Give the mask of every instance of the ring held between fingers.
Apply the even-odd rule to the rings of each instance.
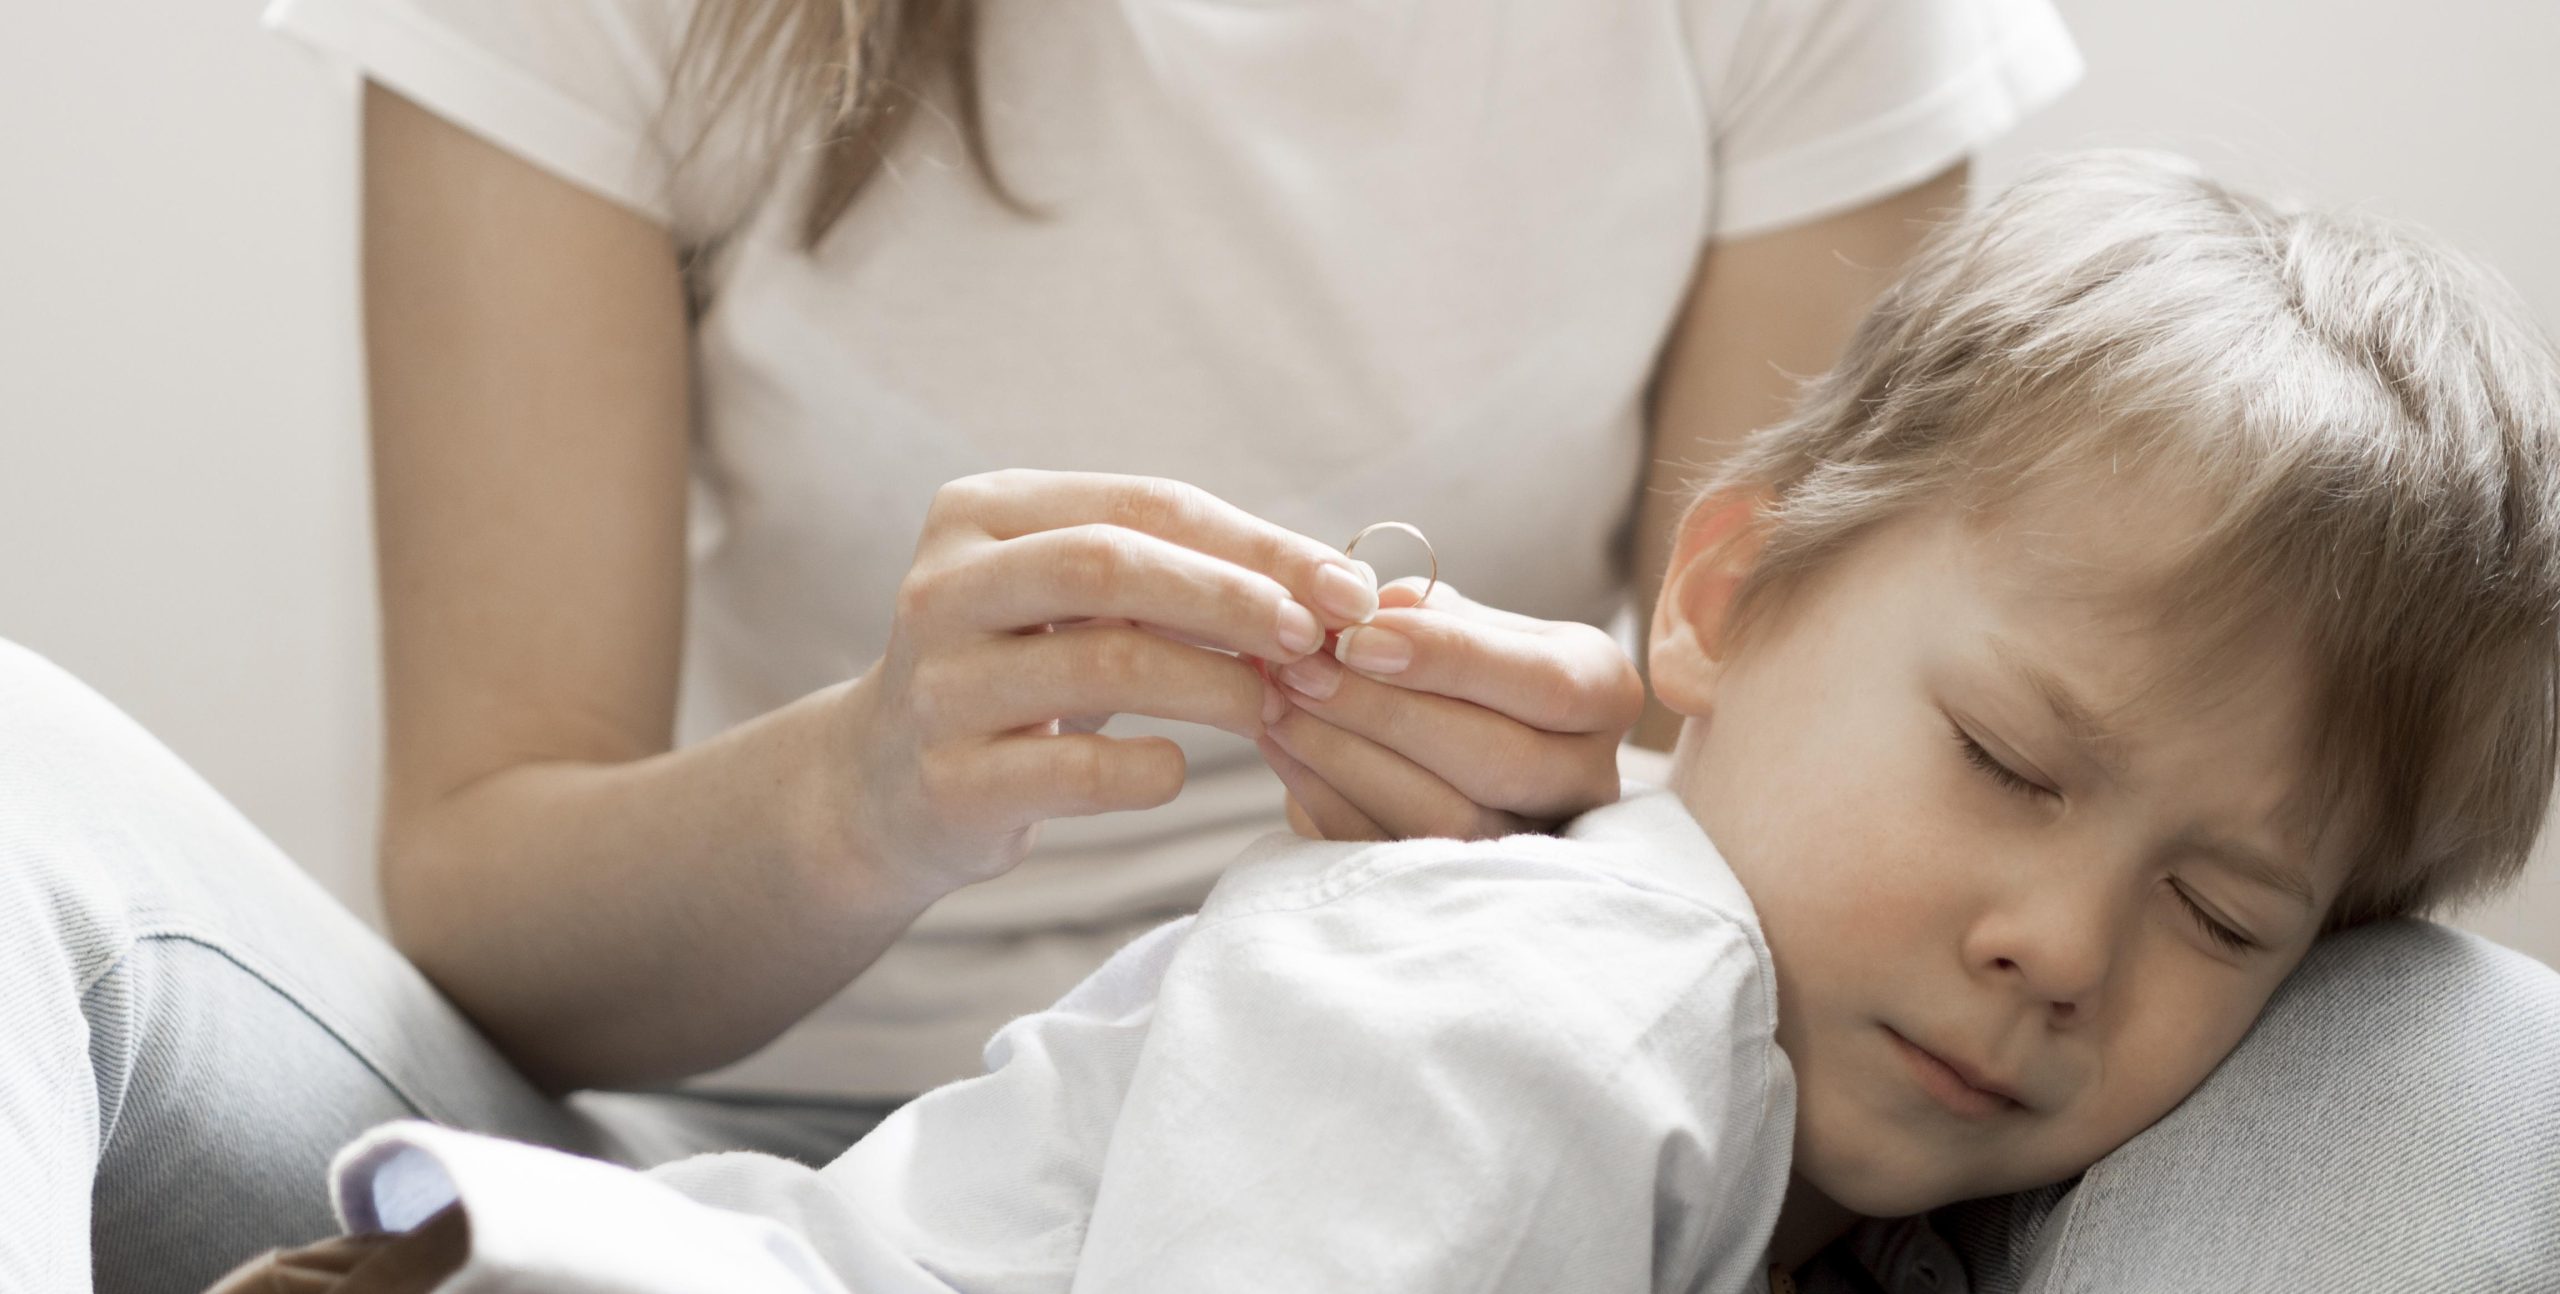
[[[1400,688],[1472,702],[1534,728],[1552,732],[1624,732],[1643,711],[1643,682],[1623,649],[1603,630],[1577,623],[1544,626],[1541,632],[1524,632],[1493,621],[1431,609],[1381,609],[1371,623],[1346,632],[1336,641],[1335,658],[1368,676],[1391,677]],[[1385,649],[1390,664],[1401,647],[1404,663],[1391,671],[1366,668],[1372,648]]]
[[[1133,475],[1008,469],[953,481],[937,493],[928,529],[967,527],[1001,543],[1093,524],[1124,530],[1191,551],[1282,585],[1292,598],[1319,611],[1333,628],[1365,620],[1377,607],[1375,574],[1318,540],[1271,523],[1187,482]]]

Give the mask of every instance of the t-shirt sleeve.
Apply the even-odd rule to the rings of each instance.
[[[674,161],[690,143],[695,122],[666,112],[672,69],[695,3],[687,0],[272,0],[261,18],[266,27],[284,33],[538,167],[669,227],[684,242],[700,241],[737,212],[721,202],[758,162],[738,149],[735,131],[713,141],[676,176]]]
[[[2048,0],[1688,0],[1691,45],[1714,153],[1715,236],[1730,238],[1765,232],[1855,208],[1916,184],[1952,165],[2073,86],[2084,69],[2077,50]]]
[[[1754,946],[1732,921],[1688,896],[1630,886],[1563,865],[1478,860],[1405,869],[1316,902],[1204,915],[1166,974],[1104,1164],[1074,1290],[1131,1292],[1306,1289],[1438,1292],[1739,1288],[1699,1281],[1710,1263],[1750,1271],[1783,1188],[1792,1091],[1772,1083],[1769,996]]]

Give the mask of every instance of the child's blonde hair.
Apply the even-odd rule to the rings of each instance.
[[[2560,724],[2560,360],[2495,278],[2420,236],[2379,220],[2290,210],[2228,190],[2173,159],[2128,152],[2060,158],[1938,234],[1864,321],[1837,366],[1813,382],[1789,419],[1752,437],[1705,488],[1713,495],[1765,495],[1763,550],[1735,596],[1726,633],[1740,636],[1784,594],[1878,525],[1929,504],[1988,510],[2044,483],[2168,483],[2211,500],[2202,531],[2164,539],[2163,614],[2196,631],[2205,658],[2277,625],[2305,648],[2313,670],[2313,810],[2328,828],[2361,832],[2329,928],[2424,910],[2496,889],[2523,866],[2551,795]]]

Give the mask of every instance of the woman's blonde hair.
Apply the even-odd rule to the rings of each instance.
[[[2198,677],[2262,650],[2271,629],[2303,648],[2314,675],[2311,810],[2325,828],[2355,833],[2350,874],[2330,913],[2331,927],[2419,911],[2497,889],[2522,867],[2546,812],[2560,755],[2560,358],[2496,277],[2412,231],[2376,219],[2288,209],[2228,190],[2174,158],[2107,151],[2055,160],[1935,235],[1785,422],[1752,436],[1705,489],[1712,494],[1764,497],[1763,549],[1733,601],[1726,632],[1737,635],[1860,538],[1922,506],[1952,506],[1982,517],[2035,488],[2180,488],[2209,503],[2201,531],[2161,538],[2161,623],[2193,629]]]
[[[734,113],[748,119],[765,147],[779,149],[814,134],[821,151],[800,219],[801,246],[813,249],[871,179],[938,81],[949,83],[963,137],[976,172],[1009,204],[988,154],[976,76],[974,0],[701,0],[692,12],[673,65],[668,103],[692,123],[674,165],[679,172],[695,161],[718,125]]]

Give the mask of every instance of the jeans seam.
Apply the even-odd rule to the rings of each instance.
[[[94,998],[98,990],[127,965],[134,950],[140,943],[136,940],[121,947],[82,982],[77,998],[83,1024],[88,1033],[87,1045],[93,1049],[96,1044]],[[97,1153],[102,1160],[113,1140],[131,1091],[131,1065],[120,1087],[113,1111],[106,1110],[103,1091],[97,1092],[97,1106],[101,1121],[97,1130]],[[128,1048],[138,1051],[129,1010],[120,1030],[120,1042]],[[94,1060],[91,1064],[90,1080],[93,1090],[101,1087]]]
[[[186,923],[162,920],[139,929],[132,946],[137,949],[144,941],[189,943],[219,956],[270,989],[339,1044],[418,1117],[449,1125],[455,1120],[389,1072],[350,1026],[333,1019],[289,976],[249,952],[234,946],[219,935]]]

